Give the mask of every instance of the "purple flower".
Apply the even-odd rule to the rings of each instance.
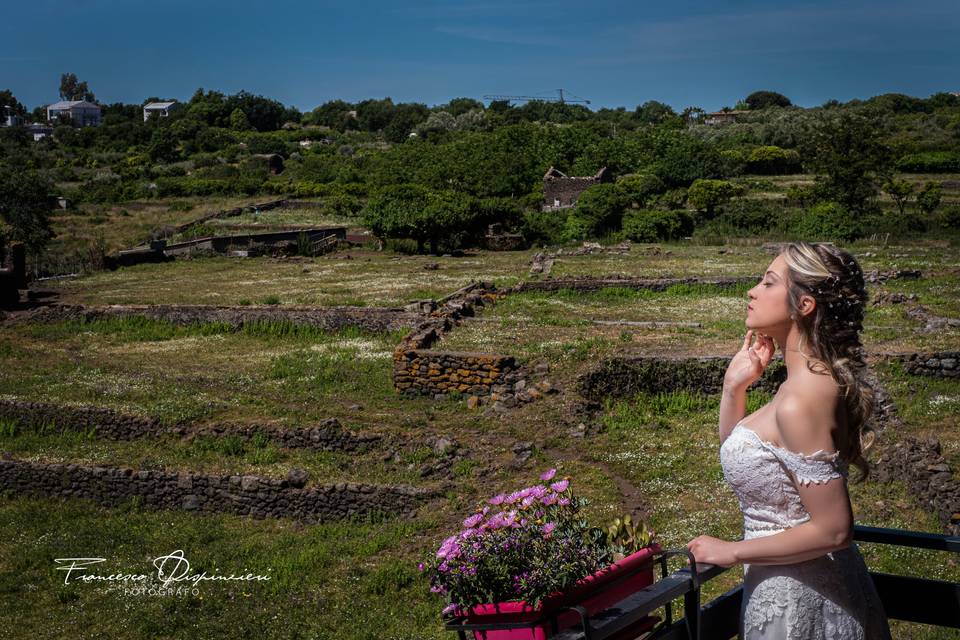
[[[434,593],[438,593],[442,594],[446,593],[446,589],[444,587],[440,586],[431,586],[430,591]]]
[[[558,500],[558,496],[554,494],[548,494],[542,498],[541,503],[548,506],[555,504]]]
[[[562,480],[551,485],[551,488],[558,493],[561,493],[567,489],[569,485],[569,480]]]
[[[449,603],[443,610],[441,615],[445,615],[456,610],[458,608],[456,604],[454,603]]]
[[[506,500],[507,496],[504,494],[499,494],[488,500],[489,504],[496,505],[500,505]]]
[[[529,495],[520,502],[523,507],[528,507],[536,501],[537,497],[533,495]]]
[[[550,522],[543,524],[542,530],[545,538],[549,538],[556,526],[555,523]]]
[[[557,472],[557,468],[552,468],[540,475],[540,479],[543,481],[548,481],[552,479]]]
[[[561,506],[566,506],[570,504],[570,500],[567,498],[561,498],[556,502]]]
[[[418,564],[418,570],[422,572],[423,571],[425,567],[424,562],[423,564],[422,562]]]
[[[484,518],[484,514],[480,513],[476,513],[463,521],[463,525],[469,529],[476,527]]]

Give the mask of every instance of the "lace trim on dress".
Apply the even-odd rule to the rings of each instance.
[[[827,452],[821,449],[812,454],[805,454],[794,452],[764,440],[753,430],[739,423],[735,427],[739,427],[751,433],[760,444],[776,456],[801,485],[818,484],[825,483],[832,479],[847,477],[847,464],[839,456],[839,452]]]

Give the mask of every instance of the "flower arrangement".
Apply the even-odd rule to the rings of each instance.
[[[537,607],[549,595],[561,592],[620,558],[650,545],[654,534],[644,526],[634,527],[628,516],[618,520],[607,529],[591,527],[578,514],[589,501],[571,494],[569,476],[555,481],[556,469],[550,469],[540,476],[541,483],[507,494],[500,494],[489,499],[462,523],[465,529],[443,541],[433,558],[417,565],[431,583],[431,591],[446,596],[450,604],[443,610],[444,614],[477,604],[520,600]]]

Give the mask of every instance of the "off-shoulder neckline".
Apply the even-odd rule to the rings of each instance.
[[[790,455],[807,459],[812,459],[822,455],[828,456],[835,459],[839,454],[839,452],[827,452],[821,449],[811,454],[806,454],[795,452],[765,440],[755,431],[746,426],[740,421],[733,428],[741,428],[753,434],[757,441],[770,448],[776,449]]]

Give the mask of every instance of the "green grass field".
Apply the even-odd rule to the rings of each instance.
[[[135,501],[110,509],[79,499],[53,500],[0,491],[0,625],[22,638],[220,638],[254,634],[264,638],[411,639],[453,638],[439,624],[443,600],[430,592],[415,568],[485,497],[529,485],[549,466],[571,477],[574,491],[590,500],[583,515],[599,527],[625,512],[644,514],[664,547],[679,547],[698,534],[737,540],[742,533],[742,516],[719,466],[717,428],[718,397],[685,393],[645,394],[606,403],[597,419],[603,428],[585,439],[569,436],[575,377],[609,354],[731,355],[742,343],[747,286],[731,290],[681,286],[659,294],[612,288],[593,293],[525,293],[506,296],[445,336],[437,348],[507,353],[527,364],[549,363],[547,378],[562,391],[498,416],[467,408],[463,399],[400,398],[392,389],[392,352],[404,333],[330,332],[278,323],[235,329],[219,325],[175,326],[165,322],[133,319],[43,324],[0,323],[0,392],[4,398],[106,407],[175,423],[275,424],[297,429],[335,416],[345,428],[381,435],[382,443],[363,454],[285,449],[262,439],[157,437],[118,442],[0,422],[0,452],[19,460],[283,477],[292,468],[307,469],[311,482],[397,483],[441,490],[412,520],[382,518],[315,525],[214,514],[149,510]],[[53,283],[62,301],[92,304],[242,304],[275,296],[280,304],[398,306],[423,297],[439,298],[477,279],[507,287],[525,278],[535,252],[476,252],[457,258],[345,250],[319,258],[293,260],[204,258],[97,273]],[[634,245],[629,255],[558,256],[552,275],[699,276],[758,276],[774,257],[756,244],[693,246],[678,244]],[[960,467],[960,381],[912,377],[890,363],[876,370],[897,404],[904,428],[882,433],[872,457],[903,437],[936,435],[951,466]],[[918,302],[939,316],[960,317],[960,252],[943,242],[852,246],[864,269],[921,268],[924,280],[889,280],[882,289],[918,295]],[[110,584],[65,584],[54,558],[103,557],[104,572],[150,572],[152,559],[182,548],[194,571],[269,573],[269,582],[203,584],[197,594],[139,596]],[[940,533],[938,519],[915,500],[901,483],[849,484],[857,523]],[[864,342],[869,352],[960,348],[958,329],[922,333],[900,304],[869,308]],[[960,581],[956,559],[947,554],[863,544],[860,549],[873,570]],[[421,476],[420,469],[438,459],[428,442],[435,436],[451,437],[467,452],[448,474]],[[700,322],[699,328],[647,328],[597,324],[593,320]],[[895,638],[954,638],[942,630],[893,622]],[[739,583],[741,567],[704,585],[705,601]],[[513,446],[531,441],[534,453],[524,466],[515,469]],[[768,394],[752,392],[748,412],[771,400]]]

